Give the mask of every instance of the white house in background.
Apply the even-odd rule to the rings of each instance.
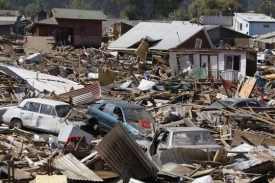
[[[224,79],[230,81],[239,80],[245,76],[252,76],[255,74],[257,67],[257,51],[245,50],[221,49],[188,49],[177,48],[169,50],[169,60],[172,76],[174,77],[180,74],[185,70],[188,70],[191,64],[193,67],[193,74],[194,78],[201,79],[210,79],[212,76],[214,80],[220,78],[220,75]]]
[[[264,14],[254,13],[235,13],[233,26],[234,30],[250,36],[259,35],[274,31],[275,29],[275,19],[271,18],[271,17]]]

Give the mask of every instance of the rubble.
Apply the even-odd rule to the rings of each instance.
[[[150,45],[147,39],[143,39],[134,46],[138,49],[120,51],[92,48],[75,48],[71,45],[57,45],[50,43],[46,46],[48,51],[23,52],[27,47],[27,43],[23,41],[7,40],[0,40],[2,47],[0,55],[5,59],[0,65],[0,102],[1,106],[0,115],[3,122],[2,115],[11,107],[16,106],[26,98],[40,98],[60,101],[68,103],[78,111],[71,111],[59,121],[66,124],[68,120],[75,119],[86,123],[88,106],[108,100],[121,100],[138,104],[142,106],[154,117],[156,122],[152,125],[151,134],[140,134],[143,138],[148,140],[159,128],[180,127],[198,127],[206,129],[222,148],[214,152],[191,148],[174,148],[166,150],[158,156],[152,156],[149,152],[149,142],[138,143],[123,125],[124,120],[115,125],[109,132],[96,135],[90,134],[82,129],[66,125],[63,130],[55,134],[43,133],[25,128],[21,129],[11,128],[3,123],[0,127],[0,178],[5,182],[44,182],[67,181],[75,182],[79,181],[100,182],[109,180],[130,182],[257,182],[274,181],[274,155],[275,151],[274,118],[274,65],[259,66],[254,76],[243,76],[238,82],[221,76],[213,78],[205,67],[195,67],[191,65],[185,65],[181,68],[181,72],[174,72],[171,65],[171,59],[167,58],[169,52],[149,50]],[[252,98],[265,104],[267,106],[234,106],[222,104],[222,107],[208,107],[216,101],[220,102],[226,98],[238,99]],[[189,50],[188,54],[196,54],[196,51],[204,53],[206,50]],[[247,53],[249,59],[253,52]],[[269,57],[271,63],[275,58]]]

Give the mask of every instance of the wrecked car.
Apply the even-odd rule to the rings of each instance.
[[[73,109],[73,108],[70,104],[63,102],[53,100],[37,98],[31,98],[23,100],[18,106],[11,107],[3,114],[2,118],[3,122],[7,124],[11,128],[16,128],[20,129],[23,127],[44,131],[52,133],[59,133],[62,126],[69,124],[87,131],[88,125],[83,122],[77,121],[71,121],[66,119],[65,117],[68,117]]]
[[[257,100],[250,98],[229,98],[225,99],[219,100],[211,104],[209,107],[214,108],[216,108],[228,106],[236,108],[243,107],[266,107],[266,105]]]
[[[145,108],[137,104],[133,103],[129,103],[121,100],[113,101],[108,100],[103,102],[100,104],[93,104],[88,107],[88,121],[93,127],[94,131],[103,131],[107,132],[114,128],[117,123],[121,121],[129,132],[136,135],[141,134],[147,134],[151,133],[154,126],[155,119]]]
[[[148,150],[149,150],[150,155],[153,155],[165,150],[173,148],[182,147],[186,148],[199,149],[212,151],[216,151],[222,148],[221,146],[217,144],[209,132],[205,129],[197,127],[168,127],[166,128],[162,128],[158,129],[153,137],[154,138],[147,139],[151,141],[150,145]]]

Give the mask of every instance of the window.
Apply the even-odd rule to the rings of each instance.
[[[58,117],[62,117],[60,118],[65,117],[66,117],[66,116],[69,112],[70,111],[73,109],[71,105],[59,105],[55,107],[55,108],[57,112]]]
[[[103,111],[106,104],[104,104],[98,108],[100,109],[98,110]]]
[[[48,105],[44,104],[42,104],[41,107],[40,113],[43,114],[49,115],[56,116],[55,110],[54,110],[53,106]]]
[[[246,27],[248,27],[248,23],[246,23]]]
[[[240,70],[240,56],[226,56],[225,61],[226,61],[225,64],[225,69],[228,70]]]
[[[196,48],[201,48],[202,44],[202,39],[196,38],[195,47]]]
[[[80,27],[80,36],[85,36],[85,27]]]
[[[117,119],[122,120],[123,119],[123,115],[122,110],[118,107],[116,106],[114,109],[113,114],[112,115]]]
[[[270,28],[270,25],[268,24],[264,24],[263,27],[266,28]]]
[[[240,30],[242,30],[242,23],[240,23]]]
[[[236,107],[246,107],[247,105],[246,101],[240,101],[242,102],[238,102],[235,106]]]
[[[37,112],[39,112],[40,104],[38,103],[29,102],[28,105],[28,111]]]
[[[108,114],[112,114],[114,109],[114,105],[109,103],[107,103],[104,108],[103,111],[104,112]]]
[[[253,107],[260,107],[260,105],[255,101],[248,101],[247,104],[248,102],[248,106]]]
[[[161,140],[161,143],[164,144],[168,145],[169,139],[169,133],[170,132],[166,131],[163,136]]]

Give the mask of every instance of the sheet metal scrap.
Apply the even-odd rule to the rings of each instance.
[[[69,179],[76,180],[82,180],[98,182],[102,182],[103,180],[99,177],[91,170],[82,163],[71,154],[66,154],[68,155],[60,155],[60,156],[55,158],[53,162],[53,166],[58,169],[60,169],[62,174],[66,175]]]
[[[99,144],[95,148],[101,156],[111,167],[125,182],[129,182],[130,178],[135,178],[139,180],[148,179],[154,180],[157,176],[157,169],[155,165],[149,159],[144,153],[135,141],[134,139],[125,128],[122,123],[118,123],[113,130],[109,132]]]

